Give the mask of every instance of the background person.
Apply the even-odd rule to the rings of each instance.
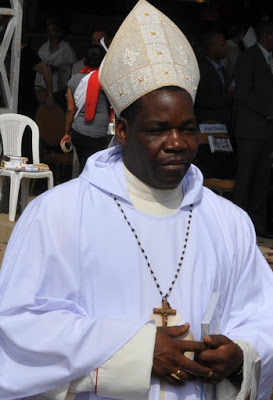
[[[105,29],[99,28],[95,30],[94,30],[91,35],[91,43],[89,44],[94,44],[102,46],[102,45],[100,41],[104,38],[105,46],[106,44],[107,48],[109,47],[110,43],[109,35],[108,33]],[[73,64],[72,71],[72,75],[79,73],[81,71],[85,64],[84,63],[84,58],[80,60]]]
[[[232,99],[233,89],[230,84],[224,61],[227,53],[227,50],[224,36],[219,32],[205,32],[202,37],[202,42],[204,50],[204,55],[199,58],[198,62],[200,70],[200,81],[196,97],[195,106],[195,112],[198,123],[203,123],[207,121],[214,121],[220,123],[225,124],[229,130],[232,106]]]
[[[260,22],[256,27],[257,43],[244,51],[237,64],[237,71],[235,76],[236,84],[234,134],[236,142],[238,162],[238,166],[233,194],[233,201],[238,205],[248,212],[254,224],[258,236],[272,236],[267,232],[266,217],[266,203],[272,165],[272,160],[270,156],[273,151],[273,66],[271,62],[273,47],[273,21]]]
[[[42,77],[47,94],[45,100],[45,106],[50,109],[54,106],[53,91],[53,86],[51,69],[43,62],[37,53],[33,50],[29,44],[29,40],[26,34],[22,34],[21,43],[20,73],[19,76],[18,103],[18,113],[29,117],[35,121],[35,118],[38,105],[37,98],[35,92],[34,85],[36,73],[39,73]],[[30,128],[26,127],[22,142],[22,154],[27,157],[30,164],[32,161],[32,134]]]
[[[53,92],[55,101],[66,111],[66,100],[65,96],[67,87],[68,80],[70,79],[72,67],[73,64],[76,60],[76,55],[69,43],[63,40],[63,28],[59,22],[51,20],[47,25],[48,40],[39,48],[38,54],[44,63],[48,65],[51,68],[53,80]],[[37,72],[36,76],[35,85],[41,88],[45,87],[41,74]]]
[[[242,43],[242,39],[244,35],[244,25],[242,24],[232,24],[228,29],[227,36],[228,34],[228,38],[226,41],[226,45],[227,51],[226,55],[227,63],[227,72],[229,77],[229,81],[233,83],[234,76],[235,72],[235,68],[239,57],[241,55],[242,51],[244,48]]]
[[[205,32],[202,36],[202,46],[205,53],[198,58],[198,62],[200,70],[200,81],[196,95],[195,106],[195,113],[198,123],[216,123],[225,124],[229,134],[230,132],[233,100],[233,92],[234,88],[230,85],[231,81],[226,68],[226,61],[227,49],[225,39],[222,33],[218,32]],[[201,170],[205,178],[234,179],[237,166],[236,155],[232,152],[216,152],[212,153],[209,145],[201,145],[195,161],[195,163]]]
[[[107,141],[107,134],[109,122],[109,103],[104,93],[100,88],[98,77],[98,70],[105,53],[101,46],[92,44],[89,48],[84,62],[85,66],[79,74],[73,75],[68,83],[67,96],[67,107],[65,129],[65,134],[61,141],[61,145],[67,141],[71,141],[75,147],[79,161],[80,169],[81,173],[89,156],[100,150],[105,149]]]
[[[37,100],[34,88],[35,76],[37,72],[42,76],[47,95],[45,104],[50,108],[54,104],[53,93],[53,86],[51,68],[41,60],[40,56],[31,48],[27,35],[23,34],[21,40],[21,47],[20,70],[19,80],[18,103],[18,113],[25,115],[35,120],[35,116],[37,109]]]

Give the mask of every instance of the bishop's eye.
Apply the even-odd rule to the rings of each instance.
[[[146,133],[150,135],[160,135],[164,134],[169,130],[165,127],[159,126],[161,127],[155,127],[147,129],[145,132]]]
[[[184,126],[181,130],[181,134],[182,133],[186,135],[196,135],[198,131],[197,126],[190,126],[185,128]]]

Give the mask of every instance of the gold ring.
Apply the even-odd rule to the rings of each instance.
[[[177,380],[180,381],[180,377],[177,375],[179,375],[181,371],[179,367],[176,373],[172,373],[170,374],[171,376],[172,377]]]

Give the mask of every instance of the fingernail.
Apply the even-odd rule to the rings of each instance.
[[[187,327],[191,326],[190,325],[188,322],[183,325],[183,326]]]

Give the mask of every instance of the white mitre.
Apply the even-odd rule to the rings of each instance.
[[[188,90],[194,102],[200,75],[197,60],[190,44],[183,33],[171,20],[145,0],[140,0],[124,21],[115,36],[111,44],[99,71],[99,80],[115,112],[119,116],[121,112],[140,97],[158,88],[166,86],[177,86]]]

